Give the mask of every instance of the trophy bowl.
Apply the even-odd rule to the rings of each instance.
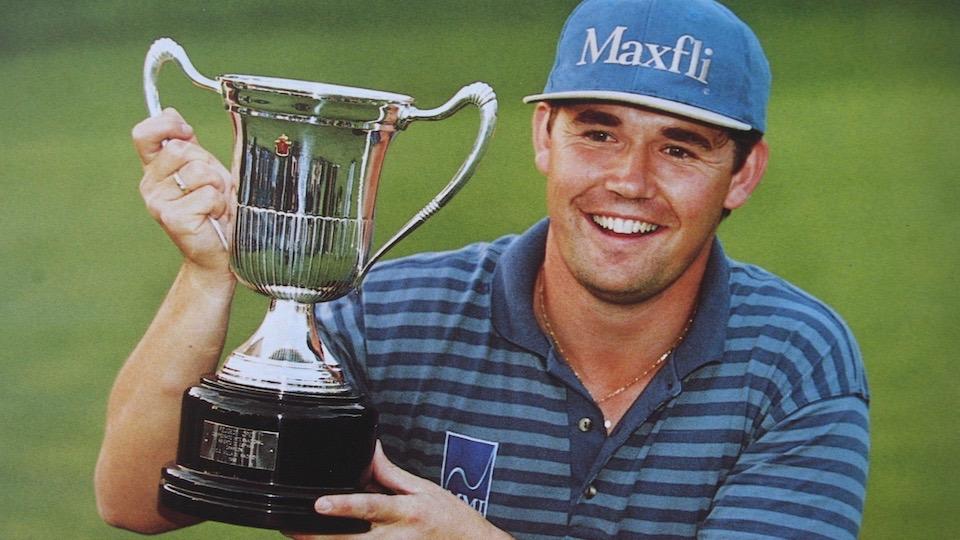
[[[162,112],[156,85],[161,66],[173,60],[196,86],[220,94],[234,125],[233,173],[236,204],[232,235],[224,235],[217,221],[209,220],[230,252],[230,268],[242,284],[271,298],[267,316],[253,335],[227,357],[220,369],[183,393],[177,460],[161,470],[160,501],[166,507],[198,517],[247,526],[317,533],[361,532],[370,529],[365,521],[318,515],[312,508],[318,496],[362,491],[368,480],[376,441],[377,413],[349,371],[363,354],[363,320],[359,284],[374,262],[446,204],[472,175],[494,129],[498,102],[491,88],[482,82],[465,86],[439,108],[420,110],[407,95],[314,82],[244,75],[221,75],[214,81],[196,71],[181,46],[167,37],[153,43],[144,63],[144,91],[151,116]],[[371,256],[377,188],[388,144],[398,132],[416,120],[443,120],[467,105],[477,106],[481,116],[476,140],[462,165],[442,190]],[[338,320],[318,324],[314,304],[339,300]]]

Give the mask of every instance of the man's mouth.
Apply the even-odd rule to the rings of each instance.
[[[643,221],[600,215],[590,215],[593,222],[603,229],[617,234],[628,235],[642,235],[652,233],[659,229],[659,225]]]

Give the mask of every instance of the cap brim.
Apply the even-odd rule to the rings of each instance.
[[[643,106],[671,113],[719,126],[737,130],[746,131],[753,129],[750,125],[745,123],[717,113],[689,105],[660,98],[623,92],[593,90],[595,91],[571,91],[537,94],[524,97],[522,102],[527,103],[549,100],[593,100],[614,101]]]

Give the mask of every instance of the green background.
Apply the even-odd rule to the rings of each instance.
[[[145,329],[178,267],[178,254],[144,210],[137,189],[141,168],[129,141],[130,128],[145,116],[140,77],[144,53],[154,38],[168,34],[181,42],[200,72],[270,75],[376,88],[415,96],[420,107],[435,107],[466,83],[483,79],[497,90],[501,105],[498,132],[475,178],[449,206],[391,254],[451,248],[521,230],[543,215],[543,181],[533,168],[529,139],[529,109],[519,98],[540,90],[551,64],[555,39],[572,1],[455,1],[339,2],[222,2],[206,5],[179,2],[0,2],[0,280],[0,518],[0,538],[122,538],[130,535],[103,525],[96,514],[91,478],[102,432],[106,398],[116,372]],[[956,169],[960,131],[960,63],[957,56],[960,9],[956,2],[856,2],[740,0],[727,2],[756,29],[772,62],[775,77],[768,132],[773,154],[767,177],[752,201],[724,224],[720,233],[730,254],[773,270],[829,302],[843,314],[860,340],[872,389],[873,449],[863,538],[952,538],[959,531],[957,381],[952,359],[958,347],[958,176]],[[394,143],[383,174],[378,229],[381,242],[448,180],[472,141],[477,115],[469,109],[442,123],[415,124]],[[177,106],[194,125],[202,141],[222,159],[229,160],[231,127],[216,95],[193,88],[173,67],[164,69],[160,89],[164,104]],[[227,347],[236,346],[261,319],[267,302],[250,291],[240,291]],[[273,533],[206,523],[172,537],[269,537]]]

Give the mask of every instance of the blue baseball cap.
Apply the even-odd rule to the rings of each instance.
[[[766,109],[771,81],[769,65],[758,39],[750,28],[727,8],[712,0],[585,0],[573,11],[562,30],[555,63],[543,93],[524,97],[525,103],[547,100],[605,100],[639,105],[732,129],[766,131]]]

